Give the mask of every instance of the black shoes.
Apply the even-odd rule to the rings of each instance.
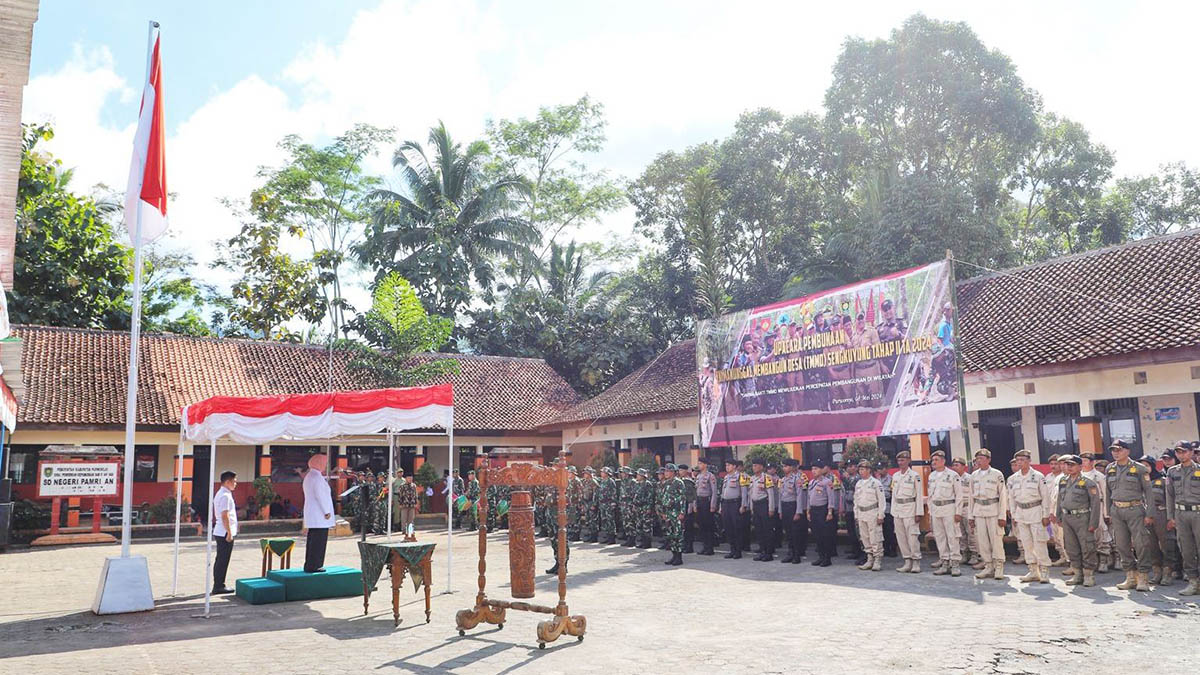
[[[665,565],[674,566],[678,566],[683,564],[682,556],[682,552],[674,552],[669,560],[663,562]]]
[[[710,556],[714,555],[714,553],[713,549],[709,548],[700,551],[697,555]]]
[[[554,575],[558,574],[559,570],[559,566],[557,563],[551,568],[545,571],[546,575]]]
[[[235,591],[224,586],[214,587],[211,592],[211,595],[221,595],[228,594],[236,592]]]
[[[793,556],[789,554],[789,555],[783,558],[781,558],[780,562],[783,563],[789,563],[793,562]]]
[[[823,567],[827,567],[832,565],[831,559],[829,558],[825,558],[819,562],[818,566]]]

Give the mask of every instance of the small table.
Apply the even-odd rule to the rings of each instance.
[[[273,567],[273,555],[279,556],[281,560],[281,569],[287,569],[291,567],[290,557],[296,541],[291,538],[271,538],[259,540],[262,553],[262,572],[260,576],[265,578],[267,574]]]
[[[426,623],[430,623],[431,607],[431,560],[436,543],[410,542],[371,542],[359,541],[358,545],[360,553],[363,585],[364,615],[368,614],[370,593],[378,581],[385,564],[388,568],[391,581],[394,626],[399,626],[399,591],[406,573],[411,574],[415,591],[424,585]]]

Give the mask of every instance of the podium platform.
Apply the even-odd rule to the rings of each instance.
[[[298,568],[269,571],[266,579],[283,585],[286,600],[291,601],[341,597],[357,596],[362,594],[362,572],[358,569],[341,566],[326,566],[324,572],[308,573]]]

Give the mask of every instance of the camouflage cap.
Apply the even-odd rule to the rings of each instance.
[[[644,468],[636,470],[636,475],[642,477],[647,477],[649,476],[649,472]]]
[[[612,467],[606,465],[601,467],[600,471],[603,473],[611,475],[613,471]]]
[[[669,463],[660,470],[667,471],[672,471],[670,472],[678,471],[680,467],[673,463]],[[686,464],[685,467],[686,469]]]
[[[595,469],[592,466],[588,465],[590,466],[587,466],[582,470],[586,473],[595,473]]]
[[[573,474],[577,474],[577,469],[574,465],[570,465],[567,467],[567,471]]]

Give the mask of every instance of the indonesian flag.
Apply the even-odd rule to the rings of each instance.
[[[162,76],[160,56],[160,38],[156,23],[151,45],[147,80],[144,87],[127,188],[124,213],[125,224],[135,245],[155,240],[167,230],[167,192],[165,162],[165,134],[162,99]],[[138,236],[140,218],[140,241]]]

